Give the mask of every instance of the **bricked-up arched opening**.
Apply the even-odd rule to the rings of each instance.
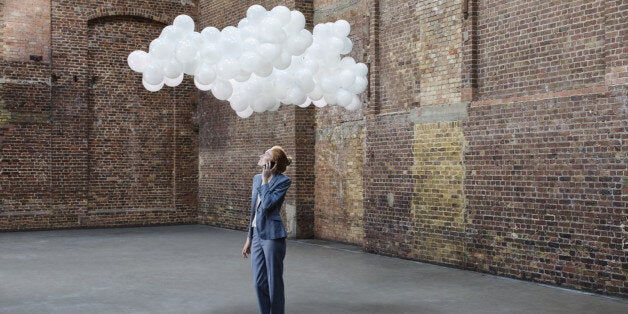
[[[180,122],[188,120],[194,110],[190,105],[191,82],[186,80],[176,88],[165,87],[161,91],[153,93],[144,89],[141,82],[141,75],[130,70],[126,61],[129,53],[137,49],[148,50],[149,39],[158,37],[165,24],[144,18],[129,16],[105,16],[88,21],[88,103],[91,121],[88,127],[88,164],[89,187],[87,212],[90,220],[111,216],[126,221],[140,218],[142,223],[173,223],[172,216],[177,214],[179,192],[177,179],[191,167],[186,164],[193,147],[186,146],[180,135],[188,134],[193,125]]]

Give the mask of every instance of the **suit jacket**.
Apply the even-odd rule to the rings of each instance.
[[[261,174],[255,175],[253,181],[251,205],[251,213],[249,222],[248,233],[249,238],[252,238],[251,224],[257,212],[255,229],[260,239],[268,240],[273,239],[285,238],[287,235],[280,213],[280,209],[283,203],[287,189],[291,186],[291,178],[279,173],[273,176],[269,183],[262,185],[262,178]],[[258,194],[261,199],[259,206],[257,206]]]

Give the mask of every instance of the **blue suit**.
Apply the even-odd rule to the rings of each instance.
[[[278,173],[266,184],[262,184],[262,178],[260,174],[255,176],[253,182],[251,206],[251,213],[248,231],[248,237],[252,239],[251,252],[252,269],[255,287],[258,299],[259,312],[265,314],[283,314],[285,310],[285,303],[283,279],[283,262],[286,251],[286,238],[287,234],[280,215],[280,209],[284,201],[286,192],[292,182],[287,176]],[[251,226],[255,216],[255,227]],[[260,199],[258,206],[258,194]]]

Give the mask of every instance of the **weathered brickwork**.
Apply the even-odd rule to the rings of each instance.
[[[460,14],[461,0],[448,1],[422,0],[416,4],[417,19],[415,35],[411,42],[415,44],[417,48],[415,53],[419,56],[417,62],[412,63],[418,65],[419,73],[415,78],[420,80],[420,93],[414,92],[413,97],[420,97],[420,106],[440,104],[451,104],[461,101],[461,60],[460,56],[461,50],[462,31]]]
[[[627,295],[625,227],[628,217],[625,188],[626,154],[623,144],[627,136],[626,87],[626,51],[617,43],[626,39],[627,22],[618,20],[618,16],[627,13],[628,8],[616,1],[568,1],[551,5],[547,2],[507,3],[496,1],[479,1],[477,15],[477,100],[469,105],[469,117],[465,125],[465,137],[469,145],[465,152],[467,208],[468,267],[504,275],[599,292]]]
[[[605,70],[604,52],[605,32],[604,16],[608,7],[607,0],[579,0],[552,2],[539,0],[513,3],[495,0],[479,1],[478,12],[478,49],[479,89],[480,99],[499,97],[511,97],[543,92],[569,90],[603,82]],[[617,5],[612,11],[616,10],[621,6]]]
[[[364,140],[365,134],[363,110],[349,112],[334,106],[316,109],[315,179],[316,183],[314,190],[315,202],[314,235],[318,238],[330,239],[343,242],[362,244],[364,236],[363,219],[364,210],[363,197]],[[349,36],[353,43],[353,49],[350,56],[358,62],[370,63],[367,51],[369,44],[369,18],[367,14],[367,1],[348,0],[346,1],[316,1],[314,9],[314,24],[332,22],[341,19],[350,20],[351,32]],[[365,92],[361,97],[363,104],[367,104],[368,97]]]
[[[463,161],[464,139],[462,124],[458,122],[439,122],[435,123],[416,124],[414,130],[414,158],[413,173],[415,180],[412,204],[414,235],[413,258],[447,264],[461,264],[464,260],[466,248],[465,243],[465,197],[463,191],[465,171]]]
[[[465,132],[469,145],[465,158],[467,177],[465,186],[468,202],[469,266],[499,274],[619,294],[626,285],[626,256],[622,241],[622,227],[626,222],[627,199],[622,190],[622,174],[626,172],[625,155],[622,145],[626,138],[625,114],[620,104],[611,102],[605,93],[562,97],[545,100],[479,105],[471,107]]]
[[[0,4],[2,19],[2,56],[4,60],[17,61],[29,61],[32,56],[41,60],[48,62],[50,61],[50,17],[51,1],[47,0],[7,0]]]
[[[317,130],[316,145],[315,225],[315,234],[316,238],[332,239],[338,241],[361,244],[364,237],[363,222],[363,166],[364,128],[363,123],[355,122],[351,123],[344,123],[339,126]]]
[[[409,258],[412,250],[414,234],[412,208],[412,202],[414,195],[413,155],[414,133],[414,124],[411,120],[411,114],[386,114],[375,116],[367,116],[366,125],[366,140],[364,170],[364,247],[366,251],[389,255],[396,255]]]
[[[196,198],[197,128],[192,120],[196,105],[190,97],[191,87],[189,82],[174,92],[166,90],[158,94],[151,94],[141,89],[141,77],[128,68],[126,57],[132,50],[148,48],[149,39],[157,36],[162,27],[180,13],[195,15],[196,5],[170,1],[127,1],[123,3],[110,1],[93,2],[79,1],[4,1],[3,6],[3,57],[2,61],[0,145],[2,149],[0,230],[169,224],[196,222]],[[9,42],[10,36],[18,36],[33,46],[27,49],[21,42]],[[31,33],[23,35],[11,32],[24,31],[23,24],[28,24]],[[29,58],[33,54],[43,55],[42,60]],[[48,15],[41,11],[48,4]]]
[[[420,51],[421,30],[417,22],[421,14],[420,1],[416,0],[403,2],[387,0],[378,2],[380,16],[374,16],[379,24],[379,29],[377,35],[377,43],[380,48],[375,50],[379,55],[379,61],[377,67],[380,86],[378,92],[379,99],[371,104],[378,113],[390,113],[408,110],[419,105],[421,88],[421,69],[420,64],[422,57]]]

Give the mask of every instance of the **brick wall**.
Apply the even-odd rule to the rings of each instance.
[[[372,44],[371,85],[365,125],[364,198],[364,249],[368,251],[469,268],[492,273],[598,292],[625,295],[626,235],[626,155],[623,146],[626,136],[626,53],[618,43],[625,40],[626,23],[617,19],[627,9],[618,2],[569,1],[554,4],[542,1],[521,4],[498,1],[408,1],[394,6],[388,1],[375,1],[369,6]],[[406,37],[404,30],[414,32]]]
[[[469,145],[465,151],[468,248],[467,266],[499,274],[600,292],[626,295],[628,291],[626,284],[626,194],[621,188],[625,185],[626,157],[623,143],[626,138],[626,109],[625,69],[626,52],[618,50],[619,31],[623,30],[625,39],[626,23],[617,21],[618,14],[626,14],[626,7],[611,1],[569,1],[557,3],[539,1],[508,5],[500,1],[479,1],[477,16],[477,100],[469,104],[469,114],[464,133]]]
[[[196,162],[197,158],[196,129],[193,119],[195,105],[189,81],[175,92],[167,89],[158,94],[151,94],[141,89],[141,77],[128,68],[125,57],[135,49],[147,49],[150,38],[156,37],[162,27],[180,13],[195,14],[196,5],[174,1],[127,1],[114,6],[113,2],[57,1],[5,1],[3,8],[3,47],[1,97],[0,143],[2,151],[0,230],[9,230],[189,223],[196,221]],[[26,23],[39,31],[27,36],[18,34]],[[35,53],[45,56],[41,61],[28,59]],[[10,42],[14,35],[24,40]]]
[[[45,0],[6,0],[1,4],[2,26],[3,31],[2,36],[2,56],[4,60],[19,61],[29,61],[31,55],[38,57],[47,62],[50,61],[50,28],[51,16],[50,11],[51,1]]]
[[[330,106],[316,109],[315,179],[316,183],[314,190],[315,200],[314,233],[315,237],[358,244],[363,244],[364,232],[363,180],[364,162],[365,122],[363,110],[349,112],[336,106]],[[349,36],[353,43],[353,50],[350,55],[358,62],[369,62],[367,50],[369,45],[369,19],[367,13],[367,1],[314,1],[314,24],[329,22],[344,19],[351,23],[351,32]],[[363,93],[361,100],[366,104],[367,95]]]

